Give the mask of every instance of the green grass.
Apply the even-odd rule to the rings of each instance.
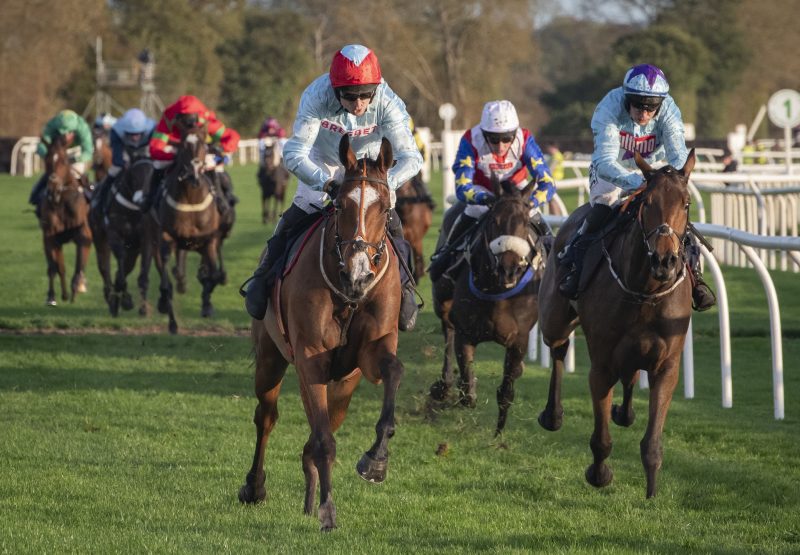
[[[427,403],[426,390],[439,374],[442,350],[438,324],[428,302],[415,332],[401,335],[400,355],[407,369],[398,399],[396,437],[392,440],[389,479],[379,487],[362,481],[354,471],[356,461],[373,440],[383,389],[362,382],[338,436],[334,488],[339,530],[320,535],[317,520],[302,515],[303,485],[299,454],[309,433],[294,372],[288,371],[280,403],[281,417],[270,440],[267,456],[267,503],[242,508],[235,497],[251,461],[254,438],[250,341],[242,335],[249,322],[234,286],[248,276],[269,232],[260,223],[254,167],[233,168],[233,176],[240,198],[239,219],[226,251],[231,283],[214,293],[217,317],[199,319],[199,285],[190,279],[189,293],[179,298],[179,323],[190,335],[168,336],[163,316],[144,319],[130,312],[112,320],[102,303],[94,256],[90,263],[90,292],[71,305],[44,307],[46,281],[40,236],[32,214],[21,214],[32,180],[0,176],[5,202],[1,205],[0,284],[0,431],[0,552],[74,552],[465,553],[469,552],[624,553],[654,552],[795,553],[800,551],[800,461],[799,378],[791,363],[800,357],[800,289],[796,275],[773,273],[781,304],[784,341],[786,420],[772,419],[770,343],[764,293],[753,271],[724,268],[732,311],[734,408],[721,409],[716,311],[695,316],[696,398],[685,400],[679,383],[664,433],[664,458],[658,498],[647,501],[638,447],[647,421],[647,392],[637,391],[634,406],[639,417],[631,429],[611,428],[615,446],[610,461],[616,477],[610,487],[595,491],[582,477],[591,456],[588,445],[592,422],[587,383],[585,346],[578,341],[577,373],[564,376],[565,425],[557,434],[544,431],[535,421],[546,400],[548,371],[530,363],[516,387],[517,395],[503,438],[492,438],[497,412],[494,392],[500,381],[502,350],[484,343],[477,352],[478,406],[474,409],[435,410]],[[430,300],[430,285],[424,279],[421,294]],[[447,444],[446,454],[436,455],[439,444]],[[436,234],[429,234],[428,255]]]

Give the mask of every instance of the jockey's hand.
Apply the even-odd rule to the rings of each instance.
[[[216,153],[215,156],[216,163],[218,164],[229,165],[231,160],[229,155],[221,153]]]
[[[340,187],[339,183],[332,179],[325,183],[323,187],[323,192],[327,193],[334,200],[338,194],[338,191]]]

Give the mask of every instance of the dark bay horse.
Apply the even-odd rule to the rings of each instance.
[[[474,352],[479,342],[494,341],[506,348],[503,378],[497,393],[499,412],[496,434],[502,433],[514,395],[514,381],[522,374],[524,357],[527,352],[529,332],[537,320],[537,293],[544,253],[537,235],[530,225],[530,194],[535,185],[533,181],[521,191],[513,184],[504,183],[495,203],[479,221],[470,241],[465,258],[455,273],[454,282],[445,274],[433,283],[434,310],[441,320],[445,341],[445,352],[441,378],[430,387],[431,397],[438,402],[444,400],[455,381],[451,360],[455,353],[460,373],[458,387],[461,405],[472,407],[476,405],[476,380],[473,369]],[[454,219],[450,214],[440,234],[446,237]]]
[[[414,277],[417,284],[425,272],[425,260],[423,252],[423,239],[431,225],[433,211],[435,204],[425,189],[419,176],[414,177],[395,191],[397,196],[395,209],[403,225],[403,233],[406,240],[410,243],[414,256]]]
[[[283,165],[277,138],[266,136],[263,140],[264,148],[261,154],[261,163],[257,174],[257,178],[261,189],[262,209],[262,223],[266,224],[269,221],[275,221],[283,208],[285,192],[289,181],[290,175],[288,171]]]
[[[88,222],[89,206],[82,183],[72,168],[67,151],[66,143],[63,137],[57,136],[48,149],[45,160],[46,172],[48,176],[46,192],[40,204],[40,226],[42,231],[49,283],[46,305],[55,306],[54,278],[57,273],[60,280],[62,300],[74,302],[76,294],[86,292],[84,269],[89,257],[92,240],[92,234]],[[63,249],[63,245],[68,242],[76,242],[75,271],[71,281],[71,296],[67,296]]]
[[[648,426],[639,446],[647,480],[647,498],[655,496],[657,474],[662,462],[662,431],[679,374],[680,357],[691,315],[691,284],[683,244],[689,223],[688,214],[690,199],[687,182],[695,163],[695,155],[692,149],[683,168],[678,170],[669,166],[654,170],[636,153],[636,162],[646,180],[646,187],[624,207],[616,230],[607,231],[586,255],[581,295],[574,304],[558,293],[558,264],[556,256],[580,224],[589,206],[583,206],[572,214],[559,232],[543,277],[539,294],[540,324],[545,343],[549,346],[553,362],[548,403],[538,420],[548,430],[557,430],[562,423],[561,387],[564,359],[572,330],[580,323],[586,336],[591,364],[589,378],[595,425],[590,444],[594,459],[586,471],[586,479],[594,487],[603,487],[610,483],[614,474],[605,462],[613,448],[609,430],[609,418],[622,427],[633,424],[632,394],[640,370],[647,370],[650,384]],[[612,406],[613,388],[618,381],[623,384],[623,404]]]
[[[322,530],[336,528],[336,515],[332,495],[332,473],[336,455],[336,443],[333,434],[343,422],[353,393],[363,374],[373,384],[384,383],[383,407],[376,428],[376,440],[356,465],[357,474],[369,482],[381,482],[387,477],[388,443],[395,430],[395,399],[404,368],[397,356],[400,285],[399,262],[387,232],[390,209],[390,192],[385,178],[393,160],[391,144],[384,138],[377,161],[357,160],[345,134],[340,144],[340,157],[345,167],[345,178],[334,200],[335,210],[328,213],[306,239],[306,247],[293,264],[291,272],[277,283],[265,320],[252,322],[252,336],[255,347],[255,391],[259,401],[254,417],[257,435],[252,466],[239,493],[241,503],[256,503],[266,498],[264,463],[265,446],[278,417],[277,400],[288,362],[295,364],[311,433],[303,450],[302,465],[305,478],[305,514],[312,514],[318,482],[320,491],[319,518]]]
[[[145,153],[139,152],[133,156],[131,162],[116,179],[108,192],[105,205],[97,203],[92,206],[89,217],[97,256],[97,264],[104,283],[103,293],[112,316],[118,316],[120,305],[125,311],[133,308],[133,300],[127,289],[127,277],[134,268],[142,247],[144,235],[144,215],[141,208],[141,200],[149,195],[150,185],[153,172],[152,162]],[[113,281],[111,274],[111,256],[112,252],[117,262],[117,271]],[[142,291],[142,304],[139,312],[145,316],[148,310],[144,298],[146,291]],[[138,283],[146,282],[147,278],[140,275]]]
[[[166,174],[161,197],[148,215],[147,240],[142,256],[142,276],[148,276],[150,258],[154,257],[160,277],[160,297],[158,303],[158,311],[169,316],[169,331],[176,334],[177,328],[173,306],[173,288],[169,277],[168,264],[171,253],[179,249],[197,251],[202,257],[198,278],[203,286],[201,316],[208,317],[214,313],[210,298],[214,288],[221,280],[218,264],[218,252],[220,215],[214,200],[212,179],[205,171],[207,148],[205,126],[182,130],[174,162]],[[147,284],[141,288],[146,299]]]

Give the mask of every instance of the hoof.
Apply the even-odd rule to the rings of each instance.
[[[202,307],[201,312],[201,317],[205,318],[212,317],[214,314],[214,310],[213,306],[210,304]]]
[[[185,294],[187,289],[186,282],[179,279],[176,283],[176,289],[177,293],[181,294]]]
[[[140,306],[139,311],[139,315],[143,317],[146,317],[150,315],[151,311],[151,309],[149,303],[145,303]]]
[[[55,298],[53,297],[49,297],[46,301],[46,306],[57,306],[57,302]]]
[[[218,284],[223,285],[227,285],[228,281],[227,280],[227,272],[223,271],[219,273]]]
[[[365,480],[372,483],[381,483],[385,480],[387,471],[388,459],[383,461],[378,461],[374,459],[365,452],[356,467],[357,473]]]
[[[169,331],[170,334],[175,335],[176,335],[178,331],[178,327],[177,322],[174,322],[174,321],[169,323],[168,327]]]
[[[157,309],[160,314],[168,314],[169,312],[169,302],[166,297],[160,297],[157,304]]]
[[[134,303],[130,294],[126,292],[123,292],[121,300],[121,306],[124,310],[128,311],[133,309]]]
[[[556,431],[561,428],[563,421],[563,411],[556,413],[549,413],[546,410],[541,412],[538,418],[538,421],[541,427],[549,431]]]
[[[444,401],[448,394],[450,387],[442,380],[437,380],[430,388],[430,396],[433,400],[438,401]]]
[[[80,278],[77,285],[76,290],[77,293],[84,293],[88,292],[87,283],[85,278]]]
[[[631,426],[634,422],[635,418],[633,411],[630,411],[630,414],[622,411],[619,405],[613,404],[611,411],[611,417],[614,423],[618,425],[618,426],[627,427]]]
[[[109,299],[108,305],[110,314],[114,317],[118,316],[119,308],[119,300],[116,295],[112,294]]]
[[[589,484],[597,488],[601,488],[610,484],[613,479],[613,473],[608,465],[604,464],[599,465],[592,464],[587,467],[585,474],[585,478]]]
[[[462,391],[459,402],[462,406],[466,408],[475,408],[477,404],[477,398],[476,394],[472,393],[463,393]]]
[[[266,490],[264,486],[256,488],[246,483],[240,488],[238,496],[240,502],[244,504],[254,504],[262,502],[266,499]]]
[[[319,506],[318,514],[320,522],[320,531],[325,532],[329,532],[336,528],[336,512],[335,507],[332,501],[327,501]]]

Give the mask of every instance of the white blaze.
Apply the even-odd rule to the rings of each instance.
[[[360,210],[359,225],[360,227],[357,231],[357,235],[356,239],[366,240],[365,237],[366,233],[364,228],[364,224],[366,220],[366,213],[369,206],[380,199],[378,193],[374,188],[369,187],[364,190],[364,205],[361,207],[361,187],[356,187],[348,194],[348,198],[354,201]]]

